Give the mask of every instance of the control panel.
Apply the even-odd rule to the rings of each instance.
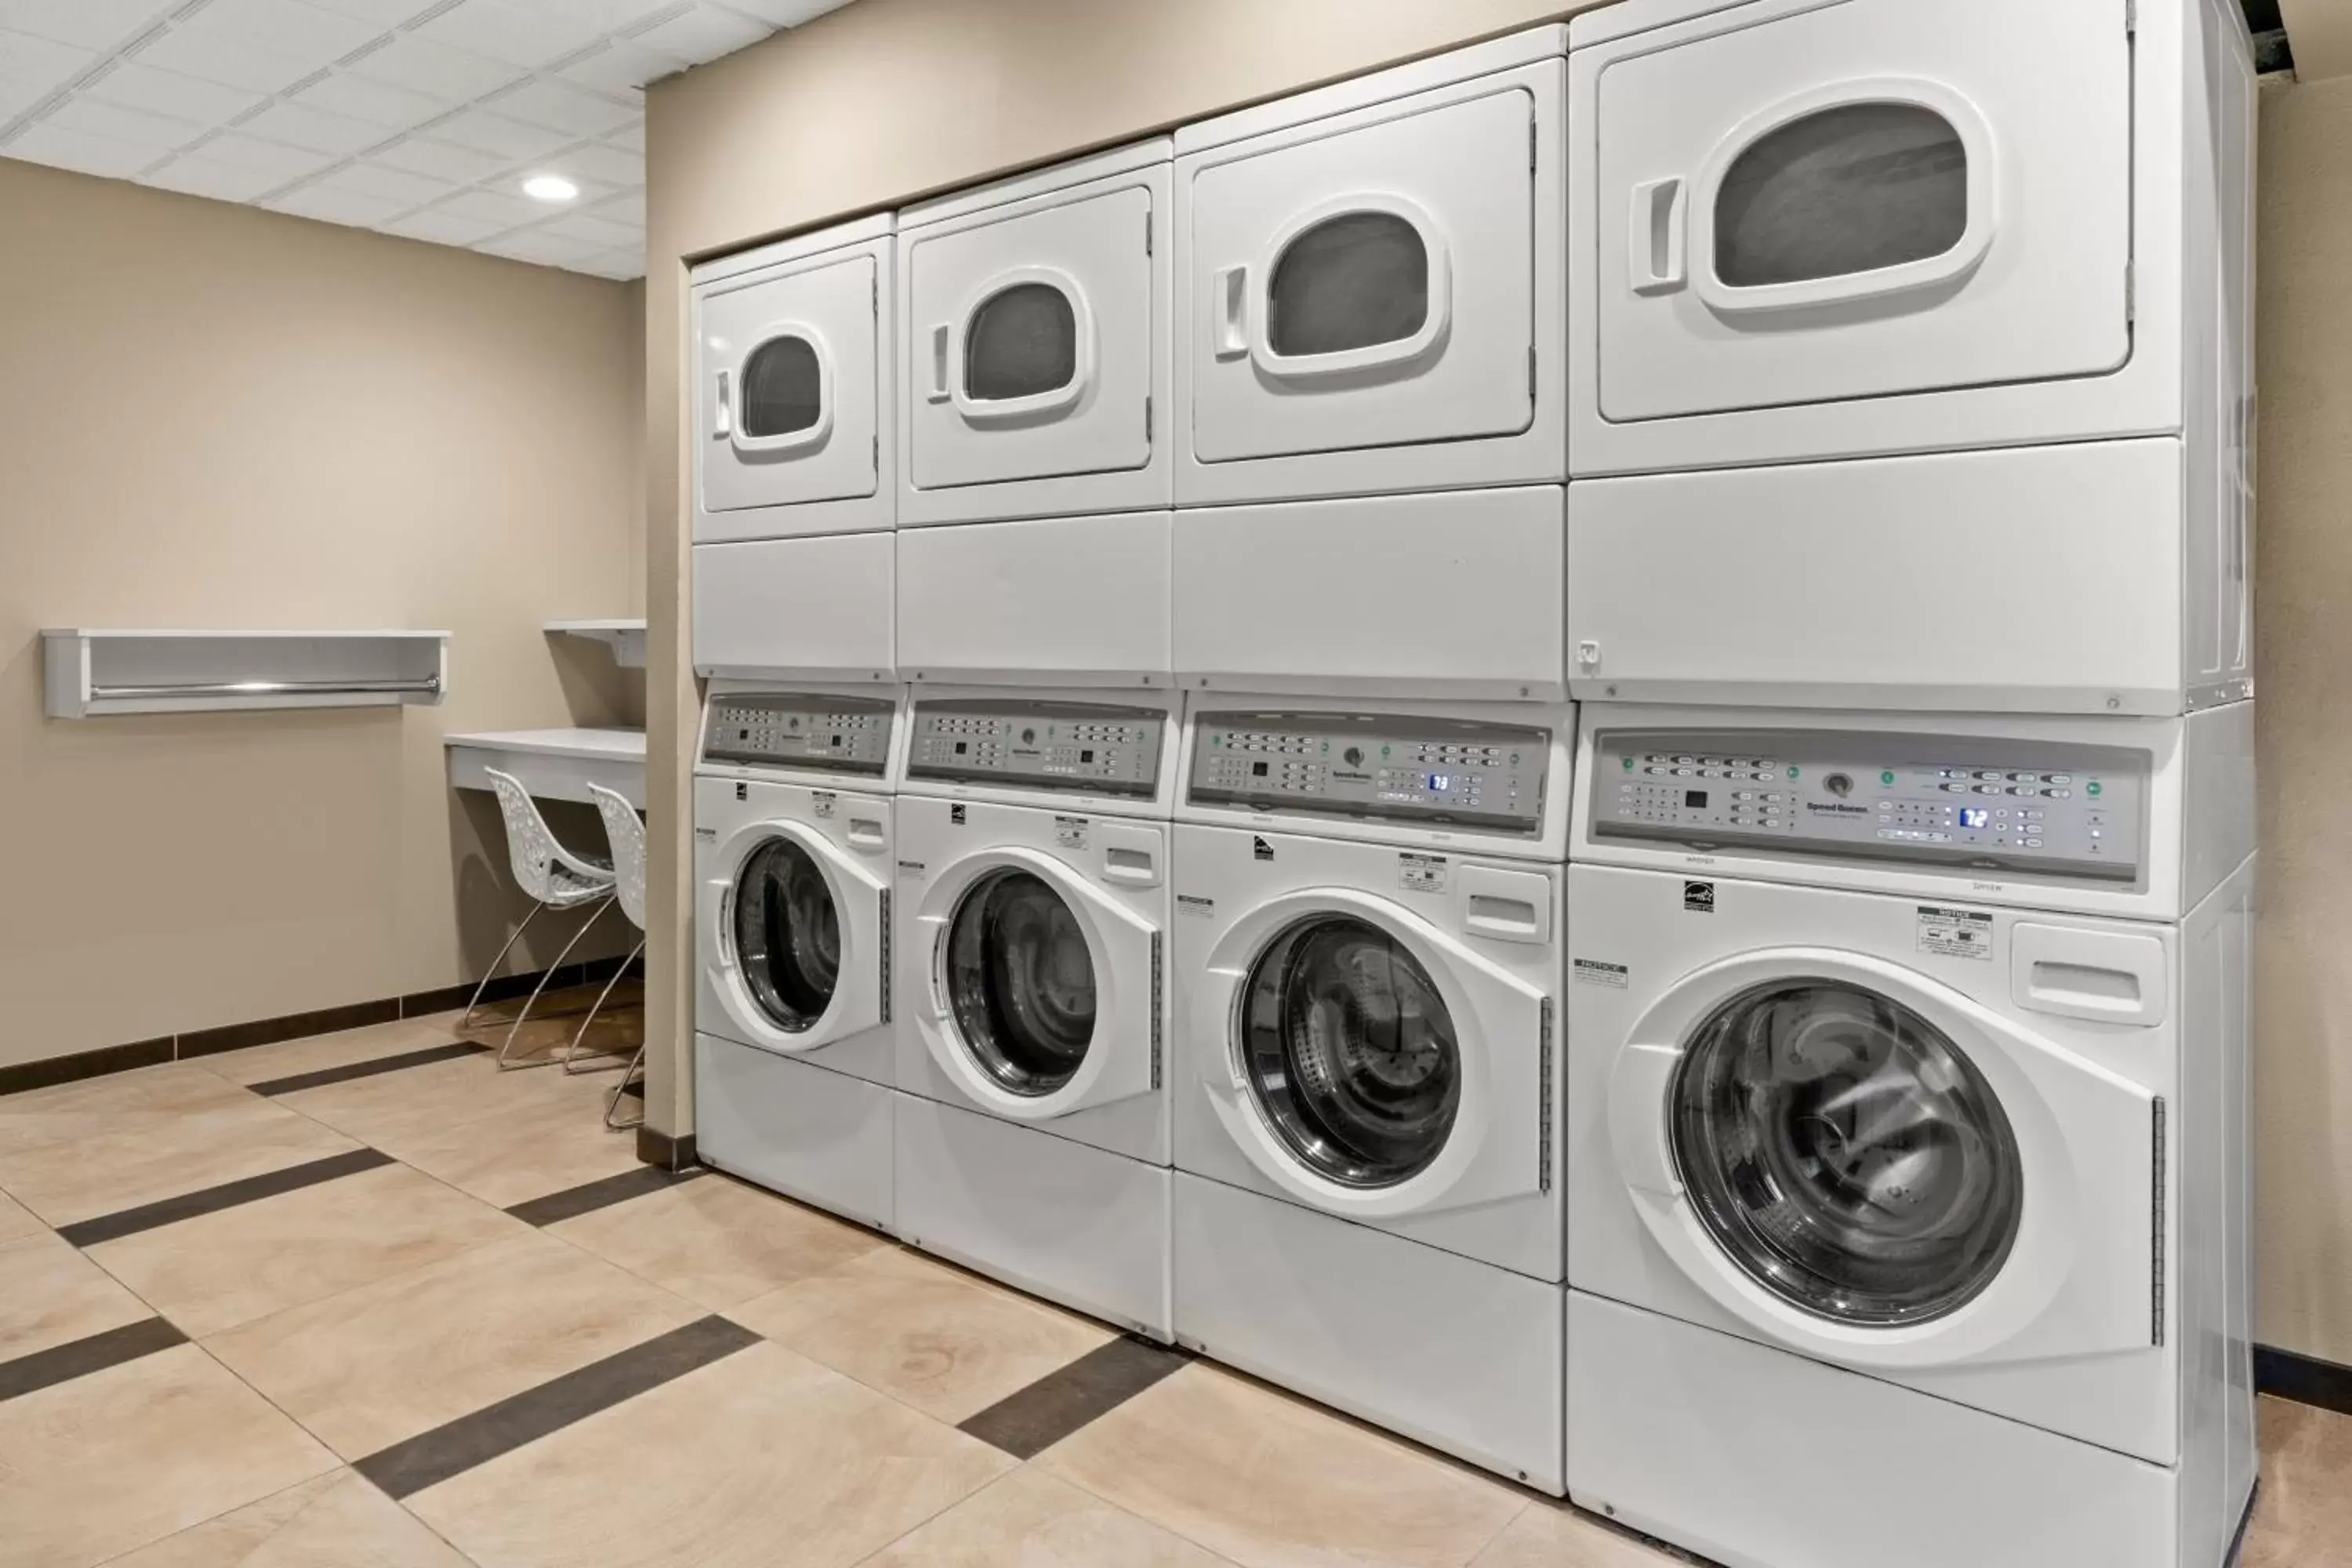
[[[704,731],[702,760],[710,763],[818,768],[880,776],[887,771],[896,704],[889,700],[814,693],[736,691],[710,697]]]
[[[1150,795],[1156,787],[1167,716],[1162,710],[1008,699],[958,699],[917,702],[908,771],[911,777]]]
[[[1764,847],[1780,853],[1934,862],[1958,868],[2126,880],[2137,879],[2145,840],[2149,757],[2143,752],[2020,740],[1791,731],[1602,731],[1596,735],[1591,820],[1595,837],[1667,839],[1702,847]]]
[[[1446,823],[1531,836],[1540,831],[1550,732],[1541,729],[1398,715],[1240,711],[1199,713],[1188,801],[1239,805],[1255,809],[1307,811]]]

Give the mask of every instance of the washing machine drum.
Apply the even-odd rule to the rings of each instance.
[[[1048,1096],[1067,1085],[1081,1067],[1095,1036],[1097,983],[1086,936],[1066,900],[1041,878],[1026,870],[1001,869],[981,878],[961,898],[950,922],[944,951],[944,984],[956,1029],[966,1050],[983,1070],[1009,1092],[1034,1097]]]
[[[732,914],[732,938],[740,973],[756,1005],[778,1027],[796,1034],[815,1026],[831,1004],[840,974],[841,943],[839,911],[824,875],[806,849],[792,839],[771,838],[747,858],[738,878]]]
[[[1258,954],[1243,990],[1239,1043],[1246,1084],[1263,1117],[1293,1155],[1313,1173],[1345,1185],[1370,1189],[1398,1184],[1426,1168],[1443,1150],[1455,1121],[1461,1092],[1461,1055],[1454,1022],[1428,971],[1389,933],[1362,919],[1333,915],[1310,918],[1289,925]]]
[[[1928,1321],[1961,1308],[1997,1276],[2017,1236],[2024,1196],[2021,1159],[2009,1121],[1983,1075],[1950,1038],[1911,1008],[1854,985],[1823,980],[1790,980],[1753,987],[1716,1008],[1687,1045],[1670,1089],[1669,1123],[1676,1168],[1702,1223],[1733,1262],[1765,1289],[1813,1315],[1849,1324],[1892,1326]]]

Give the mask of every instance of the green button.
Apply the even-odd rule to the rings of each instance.
[[[1383,744],[1381,748],[1381,754],[1384,758],[1390,756],[1391,748],[1389,744]]]
[[[1624,771],[1632,771],[1634,766],[1634,760],[1630,756],[1626,756],[1622,761],[1622,766]],[[1517,754],[1514,752],[1510,759],[1511,763],[1516,765],[1519,760]]]
[[[2086,784],[2086,793],[2094,797],[2102,794],[2102,784],[2095,780]]]
[[[1792,780],[1800,777],[1800,769],[1793,765],[1787,768],[1787,776]]]
[[[1330,749],[1328,741],[1327,740],[1321,742],[1320,749],[1321,752],[1328,754]]]
[[[1209,742],[1213,748],[1221,747],[1224,741],[1221,734],[1213,733]]]
[[[1891,770],[1883,770],[1880,775],[1883,784],[1891,784],[1895,782],[1895,773]]]

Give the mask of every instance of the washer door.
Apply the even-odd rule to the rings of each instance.
[[[1029,849],[983,851],[951,868],[934,883],[919,915],[931,967],[923,1032],[933,1059],[971,1097],[994,1113],[1035,1121],[1152,1090],[1159,1085],[1160,934],[1152,925],[1049,856]]]
[[[757,824],[736,834],[717,858],[725,873],[705,883],[699,917],[715,940],[706,942],[710,979],[732,1019],[751,1042],[787,1053],[809,1050],[886,1023],[883,931],[887,917],[887,889],[876,873],[805,824],[780,820]]]
[[[1806,948],[1748,954],[1696,971],[1662,996],[1619,1053],[1610,1079],[1609,1131],[1619,1170],[1652,1237],[1720,1304],[1770,1336],[1822,1359],[1887,1369],[2125,1349],[2158,1342],[2150,1301],[2162,1294],[2152,1213],[2162,1105],[2144,1089],[2032,1035],[1940,983],[1864,955]],[[2048,1312],[2063,1286],[2068,1310]]]
[[[1235,921],[1217,943],[1201,977],[1192,1025],[1205,1089],[1223,1126],[1259,1171],[1284,1191],[1326,1212],[1377,1219],[1534,1194],[1546,1189],[1550,999],[1401,906],[1353,889],[1319,889],[1273,899]]]

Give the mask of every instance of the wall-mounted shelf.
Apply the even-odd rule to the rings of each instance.
[[[442,701],[447,681],[446,631],[229,631],[45,628],[43,632],[47,712],[52,717],[75,719],[107,714],[433,704]]]
[[[615,664],[624,668],[644,668],[646,665],[646,619],[614,618],[609,619],[562,620],[545,623],[543,630],[550,635],[563,634],[604,642],[612,648]]]

